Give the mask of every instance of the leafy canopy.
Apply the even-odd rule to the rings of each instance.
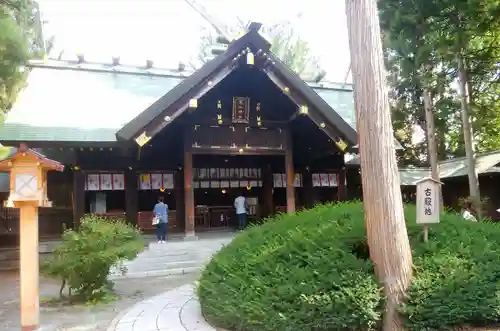
[[[313,55],[309,46],[308,42],[300,38],[293,26],[292,21],[284,21],[274,24],[262,27],[260,33],[267,38],[271,44],[271,51],[285,64],[293,71],[305,79],[313,79],[319,74],[324,74],[320,68],[318,61]],[[206,63],[212,55],[211,51],[217,44],[217,34],[210,30],[206,30],[204,37],[202,37],[200,45],[200,52],[197,58],[197,62]],[[242,21],[238,21],[238,23],[228,28],[228,33],[233,36],[238,36],[246,31],[246,23]]]
[[[459,97],[456,84],[457,76],[456,54],[461,54],[466,61],[470,101],[476,142],[479,151],[486,151],[500,148],[500,113],[499,90],[500,74],[498,70],[500,31],[498,18],[500,7],[500,0],[379,0],[381,23],[391,90],[390,94],[395,130],[403,132],[408,147],[403,161],[413,163],[425,160],[426,154],[426,141],[411,147],[411,133],[414,123],[425,128],[422,94],[424,85],[429,87],[433,103],[438,146],[439,158],[444,159],[450,156],[460,156],[464,154]]]
[[[0,1],[0,124],[5,115],[11,108],[16,100],[18,93],[25,85],[27,74],[25,70],[25,64],[30,56],[39,55],[43,44],[41,40],[40,27],[38,17],[38,8],[35,2],[30,0],[11,0],[7,1]]]

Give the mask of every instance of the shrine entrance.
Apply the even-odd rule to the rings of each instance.
[[[344,198],[340,194],[345,191],[345,172],[343,155],[356,141],[356,131],[337,113],[306,83],[287,68],[269,52],[270,45],[256,30],[252,30],[230,45],[227,51],[191,75],[117,132],[117,137],[124,141],[134,141],[138,146],[140,158],[136,168],[143,170],[150,168],[177,169],[174,189],[177,225],[182,225],[186,237],[195,237],[195,230],[233,227],[237,224],[233,201],[241,193],[247,197],[249,206],[249,223],[256,222],[277,212],[292,213],[303,206],[312,206],[313,185],[323,187],[330,199]],[[337,182],[343,188],[336,191]],[[321,180],[314,181],[320,174]]]
[[[204,230],[237,227],[238,223],[234,205],[234,199],[242,194],[246,198],[249,206],[247,224],[259,223],[262,218],[273,212],[265,206],[273,206],[274,200],[272,189],[272,183],[268,183],[267,178],[264,178],[269,169],[277,169],[284,168],[284,158],[279,156],[235,155],[213,155],[202,154],[193,156],[193,184],[195,215],[195,229]]]

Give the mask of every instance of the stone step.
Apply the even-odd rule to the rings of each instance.
[[[0,272],[10,271],[14,271],[19,270],[19,260],[15,259],[11,260],[4,260],[0,261]]]
[[[200,260],[185,260],[187,261],[168,262],[156,261],[153,263],[145,263],[141,261],[137,261],[136,263],[129,264],[125,264],[125,266],[129,272],[151,271],[155,270],[176,269],[188,267],[199,267],[204,265],[206,261]],[[121,273],[117,267],[113,268],[113,273],[116,272]]]
[[[148,248],[138,256],[135,260],[123,263],[127,268],[127,272],[123,275],[118,268],[113,269],[108,278],[112,279],[135,278],[176,275],[197,272],[201,270],[215,253],[221,249],[224,245],[230,242],[231,238],[226,238],[219,240],[200,240],[197,242],[168,242],[163,244],[153,243],[149,244]]]
[[[14,271],[19,270],[19,257],[20,256],[16,255],[14,256],[10,256],[13,258],[6,259],[8,258],[2,259],[0,259],[0,271]],[[41,263],[51,255],[51,254],[44,253],[40,253],[39,258],[40,263]]]
[[[0,251],[0,261],[17,260],[19,259],[19,250],[17,249],[3,249],[1,250]]]
[[[109,275],[108,279],[112,280],[125,279],[129,279],[151,277],[164,277],[177,275],[181,275],[200,272],[203,267],[199,266],[194,267],[189,267],[174,269],[167,269],[150,271],[130,272],[125,275]]]

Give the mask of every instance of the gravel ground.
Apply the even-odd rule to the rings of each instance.
[[[183,285],[192,283],[198,278],[198,274],[190,274],[182,276],[154,277],[119,280],[115,282],[115,289],[120,298],[111,304],[88,307],[84,306],[53,308],[41,308],[41,326],[40,331],[104,331],[117,314],[141,300]],[[18,273],[0,273],[0,331],[18,331],[20,327],[19,304],[19,278]],[[45,299],[58,296],[60,283],[44,279],[40,279],[40,298]]]

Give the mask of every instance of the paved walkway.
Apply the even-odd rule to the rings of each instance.
[[[106,331],[112,321],[122,312],[134,305],[157,295],[185,285],[193,284],[198,277],[197,273],[187,275],[163,277],[152,277],[136,279],[127,279],[117,280],[115,286],[119,299],[113,303],[94,306],[81,305],[75,306],[53,306],[49,307],[42,305],[40,313],[41,321],[41,327],[39,331]],[[20,331],[19,303],[19,285],[17,275],[8,276],[0,272],[0,331]],[[42,298],[57,297],[60,283],[42,280],[40,291]]]
[[[199,234],[199,240],[193,241],[185,241],[181,239],[172,239],[163,244],[159,244],[154,241],[150,242],[148,248],[135,259],[124,263],[127,269],[127,273],[123,274],[118,267],[112,270],[110,275],[110,279],[138,278],[177,275],[182,275],[194,272],[198,272],[210,259],[213,255],[225,245],[231,242],[235,235],[235,232],[230,232],[218,233],[213,233]]]
[[[185,285],[175,289],[141,302],[122,313],[112,322],[106,331],[204,331],[217,330],[206,322],[202,315],[199,303],[196,297],[193,285]]]
[[[205,331],[214,329],[201,327],[203,320],[200,315],[192,286],[193,282],[198,278],[198,272],[214,253],[231,241],[235,234],[233,232],[200,234],[198,241],[185,241],[176,237],[164,244],[153,243],[133,261],[126,263],[130,273],[123,275],[115,271],[110,277],[116,282],[116,290],[121,299],[109,305],[88,306],[41,307],[42,331],[103,331],[107,330],[120,331],[136,330],[141,331],[183,331],[190,330]],[[19,331],[19,271],[6,273],[0,273],[0,331]],[[44,299],[58,297],[59,282],[41,279],[40,296]],[[179,312],[181,308],[177,308],[177,315],[172,312],[175,306],[183,307],[182,328],[178,328],[180,321]],[[121,314],[122,318],[115,318],[119,312],[137,303],[137,305]],[[133,318],[134,323],[126,323],[125,315]],[[200,323],[196,322],[198,318],[190,319],[187,315],[200,317]],[[114,327],[107,328],[115,317]],[[159,293],[165,293],[157,297],[152,297]]]

